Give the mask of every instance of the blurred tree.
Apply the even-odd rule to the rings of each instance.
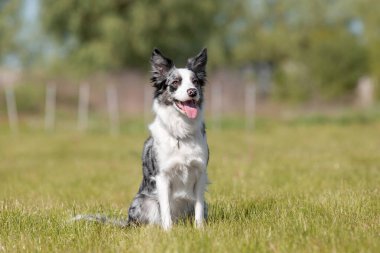
[[[362,45],[358,44],[357,39],[350,34],[344,33],[340,34],[333,30],[327,32],[328,39],[318,41],[316,38],[307,57],[310,72],[314,80],[314,84],[318,87],[321,94],[328,98],[332,98],[351,93],[355,90],[359,78],[368,73],[368,64],[367,51]]]
[[[64,0],[60,1],[46,0],[39,0],[41,8],[41,22],[51,41],[42,35],[32,32],[37,37],[35,41],[44,40],[50,43],[35,43],[35,47],[18,48],[18,52],[31,51],[20,58],[30,66],[36,65],[42,51],[49,51],[45,45],[59,45],[53,55],[59,64],[50,64],[55,73],[69,70],[83,77],[100,70],[109,71],[118,70],[126,67],[149,68],[148,60],[152,49],[157,46],[180,66],[184,65],[187,57],[194,55],[204,46],[209,47],[209,67],[264,66],[273,66],[276,96],[296,100],[308,99],[315,94],[320,94],[326,97],[334,97],[350,93],[355,87],[357,79],[362,75],[372,74],[380,80],[380,36],[378,31],[380,4],[373,0],[328,0],[310,1],[288,0],[207,0],[195,2],[188,0],[143,0],[139,1],[127,0]],[[17,44],[13,40],[18,21],[16,13],[17,3],[21,1],[0,0],[0,58],[6,52],[16,51]]]
[[[380,4],[378,1],[368,0],[364,0],[362,1],[358,1],[357,5],[355,6],[358,13],[356,13],[357,15],[363,23],[363,30],[364,42],[368,48],[369,54],[369,67],[373,76],[376,80],[377,86],[377,91],[380,98],[380,88],[379,84],[380,80],[380,33],[379,29],[380,25]]]
[[[272,1],[256,0],[247,2],[246,15],[247,22],[237,34],[239,45],[235,47],[234,54],[236,63],[243,64],[254,62],[271,62],[275,67],[276,86],[275,91],[277,96],[294,100],[301,100],[309,98],[316,92],[326,97],[334,97],[352,92],[359,77],[368,73],[367,56],[367,51],[350,26],[351,21],[357,19],[355,12],[355,1],[336,0],[306,1],[289,0],[285,1],[271,0]]]
[[[75,63],[75,67],[82,66],[84,72],[90,72],[99,69],[112,70],[121,68],[125,66],[142,67],[148,67],[148,59],[153,48],[157,47],[174,59],[177,64],[181,65],[185,64],[186,57],[194,55],[204,46],[212,45],[212,51],[218,54],[215,58],[223,60],[225,56],[225,35],[232,16],[237,14],[233,10],[239,1],[232,3],[226,0],[206,0],[195,3],[191,1],[164,0],[160,1],[152,0],[133,1],[129,0],[85,0],[81,1],[73,0],[58,1],[50,0],[42,0],[43,14],[43,23],[48,32],[54,35],[57,40],[64,44],[70,62]]]
[[[9,1],[11,0],[0,0],[0,60],[3,60],[5,56],[9,56],[17,50],[18,46],[16,40],[16,36],[21,23],[19,12],[20,0]]]

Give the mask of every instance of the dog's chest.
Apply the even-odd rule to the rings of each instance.
[[[203,134],[195,137],[182,140],[178,140],[171,137],[163,138],[155,141],[156,145],[156,150],[160,172],[166,176],[170,181],[172,197],[175,198],[190,199],[194,199],[194,187],[202,171],[206,170],[208,153],[206,140]]]
[[[207,160],[207,144],[205,138],[198,136],[200,137],[189,138],[184,140],[180,140],[172,138],[165,138],[157,141],[156,151],[157,151],[159,166],[160,164],[160,171],[168,173],[174,172],[179,170],[184,171],[183,167],[196,170],[202,170],[206,168]]]

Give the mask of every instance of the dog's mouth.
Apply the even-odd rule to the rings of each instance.
[[[184,114],[190,119],[194,119],[196,118],[198,113],[198,109],[197,102],[194,100],[180,101],[176,100],[174,101],[175,106],[180,112]]]

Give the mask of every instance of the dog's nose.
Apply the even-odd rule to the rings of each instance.
[[[195,88],[191,88],[187,90],[188,95],[191,97],[195,97],[197,94],[197,89]]]

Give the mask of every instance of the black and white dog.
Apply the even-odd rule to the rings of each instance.
[[[179,219],[194,216],[196,227],[201,228],[207,213],[207,208],[204,196],[208,182],[207,169],[209,154],[203,117],[203,90],[206,80],[207,49],[203,49],[197,56],[189,59],[186,68],[176,68],[171,60],[163,55],[158,49],[154,49],[151,56],[152,74],[151,80],[155,89],[154,95],[153,110],[156,115],[154,121],[149,125],[150,136],[145,143],[142,156],[143,179],[138,192],[129,208],[128,221],[124,222],[112,220],[99,216],[76,216],[75,220],[82,219],[93,220],[125,226],[133,224],[159,224],[166,230],[170,229],[173,223]]]
[[[205,201],[204,197],[207,181],[207,166],[209,154],[206,138],[202,107],[203,99],[203,87],[206,81],[206,74],[207,52],[205,48],[196,56],[188,60],[187,68],[176,68],[171,60],[165,57],[159,50],[155,49],[152,54],[151,60],[152,70],[152,76],[151,80],[155,89],[153,107],[156,116],[149,128],[151,136],[145,142],[142,158],[143,168],[143,180],[139,190],[129,209],[129,222],[148,224],[159,224],[165,229],[169,229],[174,221],[194,214],[196,227],[201,227],[205,216]]]

